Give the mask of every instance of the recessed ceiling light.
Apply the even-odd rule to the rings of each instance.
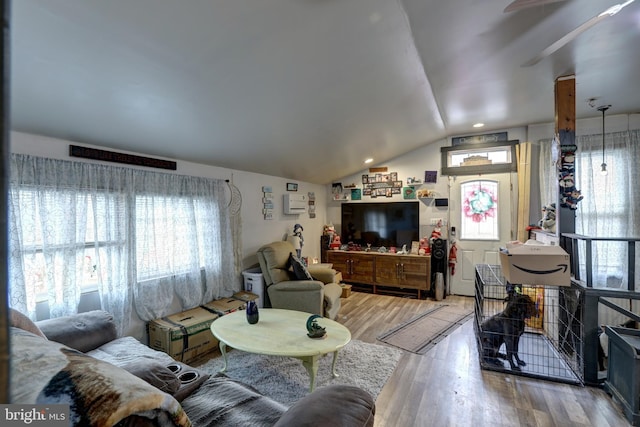
[[[480,128],[484,126],[484,123],[476,123],[472,125],[474,126],[472,127],[476,128]]]
[[[371,163],[373,162],[373,158],[369,158],[365,160],[364,163],[367,164]]]

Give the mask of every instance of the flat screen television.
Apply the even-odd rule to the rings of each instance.
[[[399,249],[404,245],[411,249],[411,241],[419,241],[419,202],[381,202],[379,203],[343,203],[341,209],[341,240],[343,244],[352,242],[366,248],[368,243],[373,247],[395,247]]]

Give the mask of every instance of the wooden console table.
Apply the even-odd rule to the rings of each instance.
[[[333,268],[342,273],[344,282],[371,285],[375,294],[378,286],[410,289],[417,290],[418,298],[422,298],[422,292],[431,290],[431,257],[427,256],[357,251],[328,250],[327,255],[327,261],[333,264]]]

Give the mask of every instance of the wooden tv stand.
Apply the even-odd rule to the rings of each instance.
[[[327,255],[327,261],[333,264],[333,268],[342,273],[344,282],[371,285],[375,294],[378,286],[382,286],[394,288],[412,289],[417,291],[418,298],[422,298],[422,292],[430,291],[431,275],[431,256],[402,255],[387,253],[356,251],[328,250]]]

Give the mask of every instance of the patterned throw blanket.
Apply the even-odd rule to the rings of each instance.
[[[190,427],[191,423],[181,405],[170,395],[162,392],[130,373],[111,364],[94,358],[55,342],[46,340],[29,332],[11,327],[11,399],[13,403],[32,404],[69,404],[71,424],[75,426],[111,426],[141,417],[161,426],[181,426]]]

